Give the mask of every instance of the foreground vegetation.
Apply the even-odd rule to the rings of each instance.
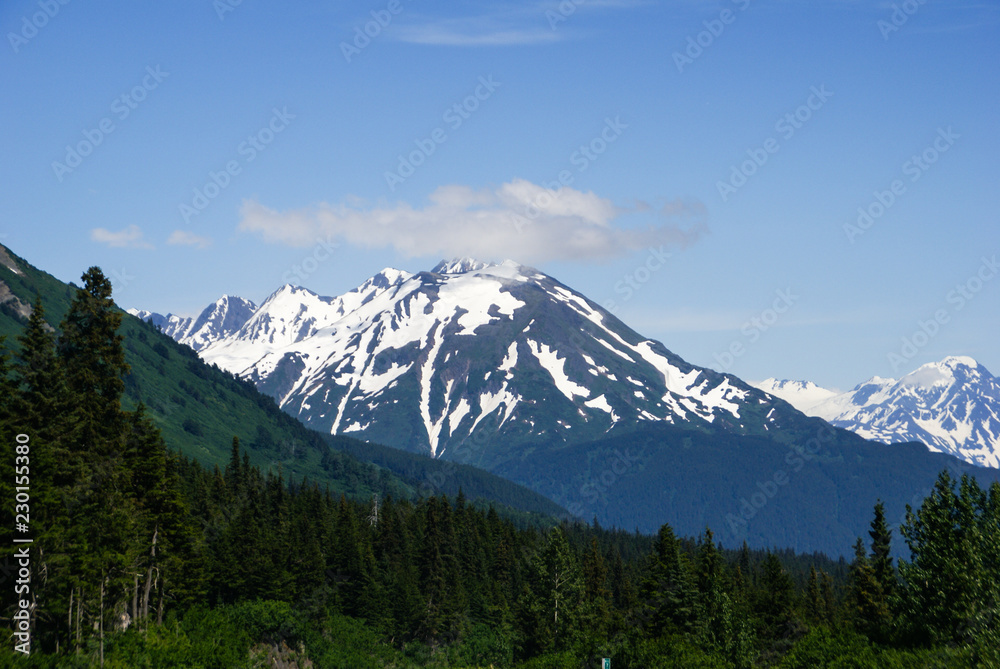
[[[30,655],[16,653],[12,521],[2,524],[4,648],[0,666],[107,667],[595,667],[607,656],[615,667],[1000,667],[1000,484],[983,491],[971,477],[955,481],[945,471],[919,509],[911,509],[901,531],[911,559],[894,563],[891,536],[881,504],[875,507],[868,539],[858,541],[851,564],[813,555],[720,549],[709,531],[696,540],[678,538],[666,524],[654,538],[570,522],[546,530],[469,504],[461,492],[454,497],[347,499],[306,480],[288,480],[279,472],[261,470],[233,438],[228,464],[211,469],[171,452],[141,405],[127,412],[121,404],[126,367],[108,280],[92,268],[65,315],[58,338],[44,326],[43,310],[36,307],[14,359],[0,361],[0,437],[7,446],[0,464],[0,496],[14,499],[14,436],[28,435],[31,474]]]

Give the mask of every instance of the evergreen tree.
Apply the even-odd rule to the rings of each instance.
[[[754,636],[745,611],[740,611],[739,603],[735,600],[726,570],[710,529],[706,529],[698,555],[697,575],[704,620],[703,635],[709,646],[721,650],[736,667],[750,667],[754,657]]]
[[[900,560],[901,596],[903,612],[914,640],[922,639],[932,644],[968,641],[972,621],[980,617],[984,559],[977,511],[985,505],[982,492],[972,479],[962,476],[960,495],[955,495],[954,482],[946,470],[939,475],[930,496],[924,499],[919,510],[913,511],[909,506],[901,532],[911,551],[911,562]]]
[[[665,524],[660,529],[647,570],[647,578],[643,585],[643,595],[650,615],[649,626],[653,637],[669,633],[680,633],[693,634],[696,630],[699,620],[697,592],[687,558],[683,554],[671,528]]]
[[[835,593],[833,578],[823,570],[820,574],[820,592],[826,622],[831,625],[835,622],[837,606],[837,597]]]
[[[729,618],[731,603],[726,591],[722,560],[714,543],[714,538],[710,529],[706,529],[698,554],[697,573],[697,583],[704,614],[706,638],[710,643],[719,647],[723,647],[727,638],[731,636],[732,630],[726,628],[732,622]]]
[[[792,608],[794,593],[794,583],[775,554],[768,551],[761,565],[760,581],[756,593],[756,608],[762,624],[762,637],[773,639],[781,637],[792,618]]]
[[[527,588],[522,597],[521,609],[527,641],[526,647],[533,654],[565,651],[571,648],[579,639],[584,589],[584,584],[579,564],[562,527],[555,527],[550,531],[544,548],[533,556],[528,569]]]
[[[83,274],[84,287],[78,290],[60,327],[61,333],[57,347],[59,365],[64,371],[67,389],[67,410],[73,429],[67,440],[68,469],[76,475],[66,496],[69,515],[63,544],[67,567],[64,582],[76,596],[76,613],[69,607],[69,629],[82,628],[80,616],[90,611],[90,620],[103,644],[104,630],[114,616],[124,611],[133,580],[129,570],[137,554],[135,501],[128,486],[129,473],[124,464],[124,438],[125,416],[121,408],[121,397],[124,387],[123,376],[128,373],[121,336],[117,332],[122,316],[111,298],[111,282],[95,266]],[[77,647],[82,643],[81,634],[76,632],[74,642]]]
[[[851,567],[848,601],[850,602],[850,616],[856,628],[874,641],[881,642],[885,640],[890,620],[890,614],[886,599],[871,563],[868,558],[862,540],[858,537],[854,549],[855,555]]]
[[[420,589],[426,606],[420,625],[420,635],[434,644],[457,637],[460,615],[465,611],[465,599],[460,580],[458,561],[455,554],[455,536],[448,499],[431,497],[426,502],[419,563]]]
[[[885,516],[884,505],[880,499],[874,507],[874,516],[869,533],[872,542],[871,547],[871,564],[875,579],[879,584],[886,601],[890,600],[895,595],[897,580],[891,552],[891,539],[892,531],[888,526]]]
[[[232,440],[230,452],[230,459],[225,469],[223,476],[227,488],[234,499],[240,500],[244,497],[245,489],[247,484],[246,477],[241,461],[241,454],[242,454],[239,437],[234,436]]]
[[[807,586],[806,609],[807,618],[809,622],[814,624],[824,620],[825,614],[818,577],[814,566],[810,565],[809,577]]]
[[[129,373],[129,367],[125,360],[122,336],[117,333],[123,317],[111,298],[112,284],[97,267],[91,267],[82,277],[85,286],[78,290],[60,327],[61,333],[58,344],[58,351],[70,393],[73,421],[77,431],[76,440],[78,447],[93,450],[96,456],[107,455],[111,449],[110,445],[121,435],[124,421],[121,402],[124,385],[123,377]]]
[[[68,524],[65,495],[80,477],[73,466],[74,462],[66,448],[66,438],[70,428],[67,413],[67,395],[63,374],[56,355],[54,333],[45,320],[44,305],[37,298],[24,330],[18,339],[20,346],[15,365],[17,394],[9,399],[17,416],[17,431],[30,436],[31,464],[31,503],[33,515],[46,521],[32,524],[35,557],[31,568],[39,574],[60,573],[67,568],[68,554],[63,541]],[[34,578],[33,594],[36,598],[39,611],[64,610],[55,579]],[[39,647],[53,650],[60,636],[51,619],[43,619],[36,627],[34,637]]]
[[[135,504],[136,516],[133,520],[139,549],[129,571],[134,575],[130,619],[136,623],[148,624],[152,609],[159,621],[168,599],[187,599],[190,603],[201,594],[201,564],[196,552],[196,543],[189,516],[190,512],[181,494],[175,458],[169,454],[159,430],[146,415],[144,405],[140,403],[136,410],[127,415],[125,438],[125,457],[130,476],[128,484]]]
[[[39,297],[36,301],[24,330],[18,339],[20,347],[14,368],[20,388],[17,410],[19,415],[19,429],[38,441],[46,444],[46,451],[59,447],[68,430],[66,385],[56,353],[56,341],[54,333],[46,321],[43,303]],[[57,464],[62,457],[53,453],[52,464]],[[61,485],[64,481],[54,480],[52,484]],[[43,455],[36,452],[36,457]]]
[[[609,570],[606,561],[599,548],[596,538],[592,538],[591,542],[583,557],[582,570],[584,593],[582,612],[582,627],[587,630],[588,654],[596,653],[598,643],[607,638],[612,622],[612,594],[608,587]]]
[[[313,616],[319,616],[325,612],[329,594],[325,580],[326,566],[322,542],[323,532],[320,526],[324,515],[321,506],[321,498],[318,490],[313,485],[299,494],[292,508],[290,521],[289,571],[287,580],[293,602],[302,606]]]

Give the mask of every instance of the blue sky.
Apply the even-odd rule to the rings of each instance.
[[[0,110],[0,240],[34,264],[70,282],[95,263],[113,278],[120,305],[191,315],[226,292],[259,302],[288,279],[328,296],[346,291],[387,265],[416,272],[455,255],[510,257],[535,266],[610,308],[637,331],[663,342],[688,361],[755,380],[771,376],[811,380],[844,390],[872,375],[897,376],[945,355],[970,355],[999,374],[1000,284],[993,258],[1000,250],[996,211],[1000,147],[1000,7],[996,3],[931,0],[900,3],[786,0],[639,2],[613,0],[498,4],[380,0],[331,8],[317,1],[278,5],[257,0],[180,0],[169,3],[13,1],[0,4],[0,82],[6,98]]]

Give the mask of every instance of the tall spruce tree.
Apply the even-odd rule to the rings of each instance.
[[[593,538],[584,555],[582,565],[584,592],[583,621],[587,632],[586,637],[590,645],[589,652],[597,652],[596,644],[608,635],[612,621],[612,602],[613,596],[608,586],[609,570],[605,559],[600,550],[596,538]]]
[[[856,628],[874,641],[881,642],[885,640],[890,618],[890,613],[886,599],[871,563],[868,558],[862,539],[858,537],[854,549],[854,560],[851,565],[849,599],[851,610],[851,618]]]
[[[756,593],[755,604],[761,620],[763,637],[775,639],[783,635],[792,618],[792,607],[794,595],[794,583],[775,554],[768,551],[761,565],[760,577]]]
[[[888,600],[892,598],[896,590],[897,578],[891,555],[891,540],[892,532],[886,520],[883,501],[879,500],[874,508],[874,516],[869,533],[871,540],[871,564],[875,578],[881,587],[884,597]]]
[[[579,563],[562,527],[554,527],[549,533],[543,548],[533,556],[529,565],[526,590],[522,597],[522,616],[528,636],[527,648],[537,653],[561,652],[570,649],[579,639],[584,591],[585,587]]]
[[[646,580],[643,584],[643,595],[649,615],[649,631],[655,636],[672,633],[695,634],[700,618],[697,591],[689,561],[681,551],[679,543],[669,525],[665,524],[660,528],[649,563]]]
[[[124,607],[132,582],[129,570],[139,546],[135,539],[135,503],[128,487],[129,474],[123,453],[125,418],[121,405],[125,374],[129,373],[121,337],[117,332],[122,315],[111,299],[111,283],[97,267],[91,267],[83,276],[84,287],[78,290],[60,327],[61,333],[57,347],[59,363],[65,373],[68,410],[73,429],[67,440],[67,457],[77,476],[67,500],[70,514],[66,547],[69,566],[66,581],[76,597],[76,614],[69,606],[69,628],[82,629],[80,617],[90,612],[87,627],[95,628],[103,646],[104,630],[115,612]],[[78,648],[82,642],[81,633],[76,632],[74,642]]]
[[[112,449],[111,444],[120,439],[124,424],[124,416],[121,407],[121,397],[124,390],[124,376],[130,372],[125,359],[122,336],[117,333],[123,316],[112,300],[112,285],[98,267],[91,267],[82,277],[85,286],[78,290],[60,327],[61,333],[58,344],[58,351],[71,397],[72,410],[78,448],[93,450],[93,455],[107,455]]]

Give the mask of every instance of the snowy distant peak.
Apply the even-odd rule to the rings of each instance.
[[[890,443],[917,441],[924,443],[932,450],[948,453],[980,466],[1000,467],[1000,381],[974,359],[964,356],[952,356],[939,361],[925,364],[898,380],[873,376],[850,391],[829,398],[812,406],[799,408],[808,414],[820,417],[839,427],[851,430],[868,439]]]
[[[275,299],[280,299],[286,296],[293,296],[303,294],[312,296],[316,296],[318,294],[300,285],[286,283],[273,292],[269,297],[265,299],[263,305]]]
[[[779,380],[772,377],[758,383],[751,384],[761,390],[784,400],[796,408],[802,411],[837,395],[836,391],[823,388],[809,381],[785,380]]]
[[[238,332],[257,310],[257,306],[252,302],[241,297],[225,295],[213,304],[205,308],[201,313],[190,325],[180,340],[197,351],[202,349],[214,342]]]
[[[159,328],[163,333],[180,342],[187,334],[194,320],[192,317],[181,316],[169,313],[165,315],[145,310],[132,309],[128,309],[128,313],[144,321],[148,321]]]
[[[411,273],[390,267],[386,267],[381,271],[365,281],[362,285],[355,289],[355,291],[362,291],[368,288],[387,288],[391,286],[400,284],[413,276]]]
[[[197,318],[169,314],[163,315],[145,310],[129,309],[129,313],[145,321],[150,321],[168,336],[199,351],[216,341],[237,333],[252,316],[258,307],[252,302],[236,296],[225,295],[204,309]]]
[[[962,384],[973,383],[978,380],[984,370],[974,359],[964,356],[950,356],[938,362],[927,363],[900,379],[896,385],[900,388],[912,387],[923,388],[930,388],[936,386],[950,386],[954,384]]]
[[[202,322],[212,320],[222,323],[228,322],[230,324],[236,320],[246,321],[259,308],[253,302],[237,296],[224,295],[213,304],[206,307],[195,321],[194,328],[198,328]],[[232,331],[238,330],[240,326],[236,326]]]

